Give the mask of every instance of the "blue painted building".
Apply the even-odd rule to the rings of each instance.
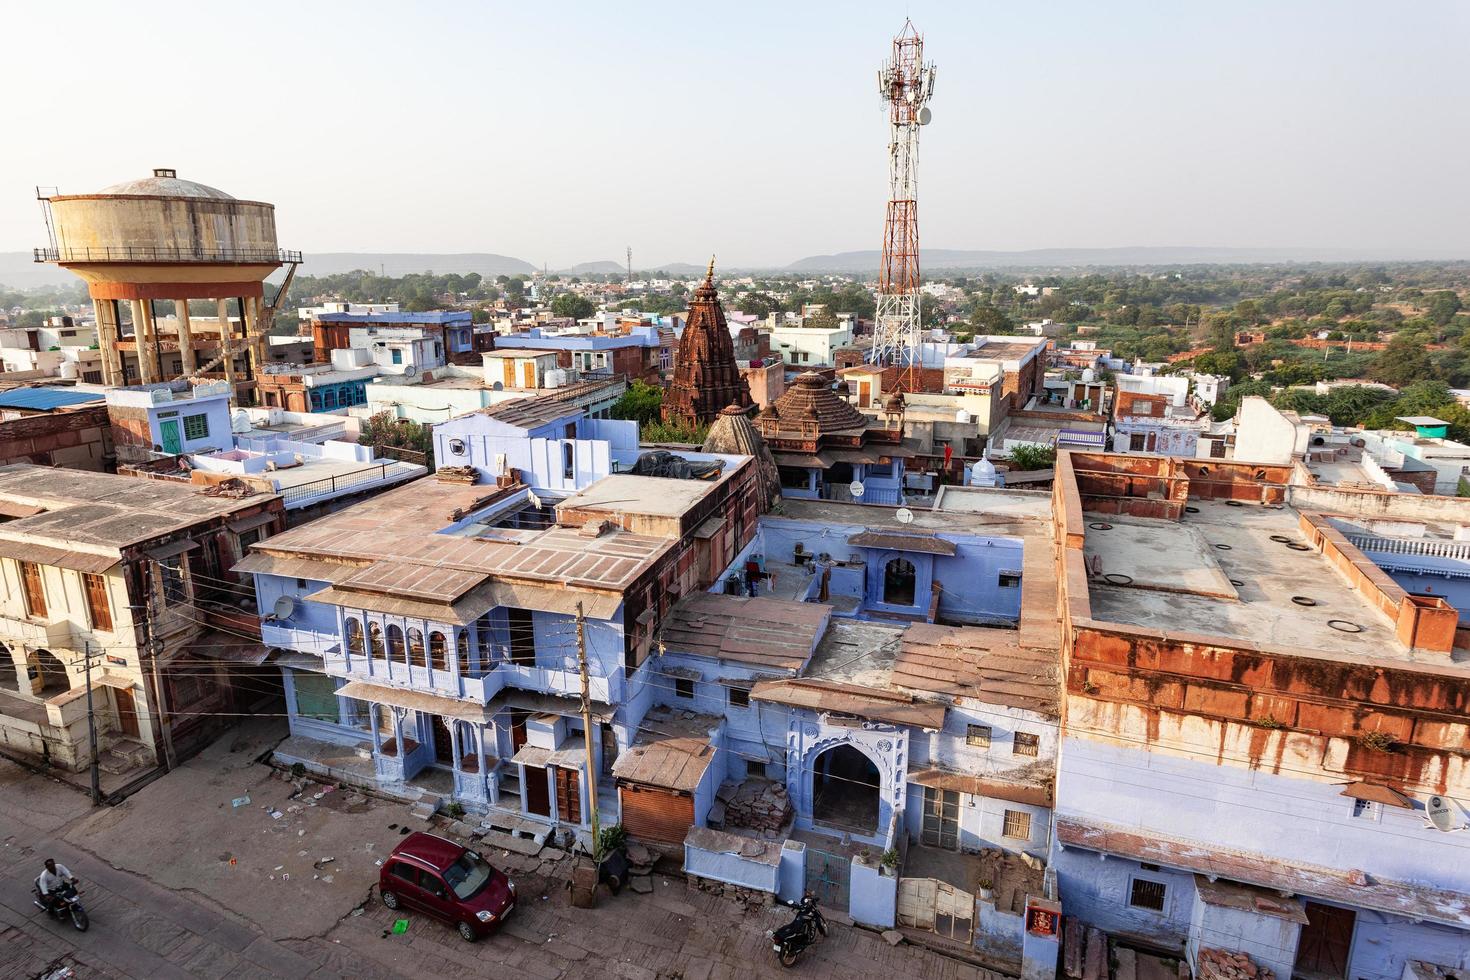
[[[466,469],[389,492],[260,543],[236,571],[253,573],[261,608],[277,611],[262,624],[263,642],[280,649],[292,732],[277,757],[407,798],[458,802],[501,830],[545,834],[555,826],[585,834],[591,823],[592,775],[611,770],[618,755],[658,755],[670,746],[649,747],[639,726],[649,708],[651,639],[672,595],[702,590],[754,530],[758,483],[749,457],[698,457],[718,471],[710,479],[688,480],[608,473],[616,459],[630,450],[626,426],[584,417],[546,402],[458,418],[438,432],[441,468],[459,464]],[[719,732],[691,732],[702,767],[680,767],[687,774],[718,773]],[[578,634],[588,663],[594,731],[588,733],[579,707]],[[614,781],[603,778],[596,794],[604,825],[617,822],[621,803]],[[713,799],[711,787],[693,779],[700,799]],[[710,521],[728,523],[719,534],[705,532]]]

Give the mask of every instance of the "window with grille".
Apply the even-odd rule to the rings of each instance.
[[[204,414],[183,416],[183,425],[185,437],[191,440],[208,438],[209,432],[208,417]]]
[[[1020,571],[1001,571],[998,576],[998,586],[1002,588],[1016,588],[1021,585],[1022,577]]]
[[[692,699],[694,696],[694,683],[692,679],[686,678],[675,678],[674,685],[675,695],[681,698]]]
[[[991,726],[975,725],[966,725],[966,743],[971,746],[989,748],[991,743],[992,731]]]
[[[750,702],[750,688],[736,685],[727,685],[728,703],[731,707],[748,707]]]
[[[1356,818],[1377,819],[1378,813],[1378,804],[1372,801],[1358,799],[1354,799],[1353,803],[1352,816]]]
[[[1138,878],[1134,878],[1131,883],[1129,904],[1134,907],[1144,908],[1156,911],[1163,911],[1165,902],[1166,888],[1164,883]]]
[[[761,761],[746,760],[746,772],[748,777],[753,777],[764,778],[766,775],[766,763]]]
[[[1031,814],[1023,811],[1005,810],[1004,815],[1002,835],[1007,838],[1029,840],[1031,835]]]
[[[534,622],[531,611],[511,606],[507,611],[507,615],[510,643],[511,663],[516,664],[534,666],[536,662]]]
[[[20,562],[21,575],[28,614],[34,618],[44,618],[47,614],[45,595],[40,566],[30,562]]]
[[[1020,755],[1037,756],[1039,747],[1039,736],[1032,734],[1018,732],[1014,734],[1013,754]]]

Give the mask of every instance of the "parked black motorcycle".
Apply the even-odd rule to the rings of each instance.
[[[89,927],[88,916],[79,899],[79,892],[74,883],[68,881],[59,888],[53,891],[49,905],[40,891],[39,886],[33,887],[33,901],[35,905],[55,918],[60,919],[69,917],[76,930],[85,932]]]
[[[791,923],[772,932],[773,949],[783,967],[792,967],[802,952],[827,935],[826,922],[819,910],[814,896],[808,892],[797,906],[796,915]]]

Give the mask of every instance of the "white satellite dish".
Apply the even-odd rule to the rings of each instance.
[[[1450,800],[1441,796],[1433,795],[1428,798],[1426,805],[1426,815],[1435,829],[1447,833],[1465,829],[1464,825],[1458,823],[1455,804]]]
[[[914,519],[914,514],[909,508],[899,508],[896,512],[895,517],[901,523],[906,525],[912,523]]]
[[[920,109],[917,117],[919,125],[924,126],[929,124],[932,119],[932,112],[929,107],[925,106]]]
[[[863,496],[865,489],[864,485],[861,481],[855,480],[850,484],[849,488],[853,497],[859,497]]]
[[[290,617],[294,611],[295,607],[295,602],[290,596],[282,595],[275,602],[271,613],[269,619],[276,621],[284,620]]]

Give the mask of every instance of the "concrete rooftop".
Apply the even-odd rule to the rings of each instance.
[[[1364,600],[1316,549],[1294,550],[1287,543],[1307,544],[1299,531],[1297,511],[1250,504],[1231,506],[1222,501],[1190,500],[1197,513],[1186,513],[1181,523],[1087,513],[1086,545],[1092,614],[1097,620],[1255,642],[1332,658],[1404,660],[1444,665],[1444,655],[1410,651],[1398,641],[1393,621]],[[1329,620],[1357,627],[1356,633],[1333,627]],[[1456,662],[1470,661],[1470,653],[1455,651]],[[1112,525],[1109,530],[1094,529],[1099,522]],[[1123,576],[1107,581],[1096,575]]]

